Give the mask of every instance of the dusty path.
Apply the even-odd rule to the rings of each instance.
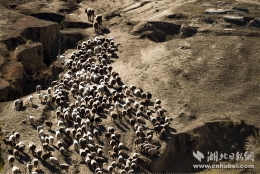
[[[66,15],[66,19],[86,22],[85,8],[90,7],[96,9],[97,14],[101,14],[107,18],[103,23],[103,27],[110,31],[103,36],[116,38],[114,43],[118,44],[117,58],[112,59],[114,70],[119,73],[124,83],[128,85],[135,85],[153,94],[153,99],[158,98],[162,100],[162,106],[167,110],[166,115],[173,118],[172,127],[180,133],[201,125],[206,121],[219,120],[239,121],[243,120],[252,125],[259,126],[260,121],[259,114],[259,83],[260,79],[259,58],[260,52],[259,37],[248,37],[229,34],[229,36],[215,34],[213,31],[217,30],[224,31],[226,23],[219,17],[207,15],[206,17],[214,20],[213,24],[203,22],[203,12],[207,7],[199,5],[210,1],[203,1],[197,4],[195,0],[187,1],[178,0],[174,1],[144,1],[136,2],[131,0],[123,1],[119,0],[111,1],[104,1],[82,1],[79,9],[70,14]],[[22,139],[27,145],[29,141],[34,141],[39,145],[36,130],[28,124],[21,124],[22,120],[26,119],[28,114],[33,114],[41,125],[42,114],[48,120],[54,120],[54,108],[36,102],[38,107],[33,109],[28,102],[28,96],[25,96],[25,110],[19,112],[13,111],[13,102],[1,103],[0,108],[1,119],[4,136],[14,129],[22,134]],[[198,33],[186,39],[182,38],[180,32],[173,35],[167,35],[167,42],[155,42],[148,38],[151,31],[143,31],[148,21],[154,21],[195,26],[201,29],[208,29],[209,34]],[[71,153],[69,158],[63,158],[59,153],[55,152],[62,162],[69,162],[73,173],[86,171],[86,167],[79,164],[79,155]],[[130,128],[127,122],[123,121],[125,127],[121,126],[124,141],[129,150],[130,156],[133,150],[133,143],[134,135],[129,133]],[[229,30],[248,31],[256,31],[253,27],[231,25]],[[56,0],[48,6],[53,12],[59,8],[60,3]],[[91,27],[83,30],[86,35],[93,37],[96,35]],[[56,173],[56,170],[47,165],[39,166],[48,174],[48,167]],[[170,19],[167,15],[182,14],[180,19],[176,18]],[[109,120],[104,120],[105,125],[115,125]],[[5,148],[3,158],[7,158],[8,152]],[[169,173],[171,171],[171,165],[170,161],[167,165]],[[10,171],[9,166],[5,165],[4,172]],[[110,149],[102,137],[105,144],[105,150]],[[23,166],[24,162],[19,160],[18,165]],[[249,1],[258,5],[259,1]],[[108,152],[104,155],[108,158]],[[67,51],[68,55],[72,50]],[[157,35],[152,32],[152,36]],[[28,155],[23,158],[28,159]]]

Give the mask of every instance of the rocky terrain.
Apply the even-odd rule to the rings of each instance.
[[[195,170],[192,165],[199,163],[192,155],[192,151],[200,151],[205,154],[209,151],[216,151],[229,153],[238,151],[244,152],[248,136],[253,135],[255,131],[259,131],[259,87],[260,73],[259,63],[260,47],[259,43],[260,29],[260,3],[256,0],[197,1],[191,0],[135,1],[128,0],[124,1],[87,1],[77,2],[66,0],[29,0],[17,1],[0,1],[0,19],[1,23],[0,34],[0,106],[2,129],[4,137],[14,130],[21,134],[21,139],[27,146],[30,140],[40,144],[36,130],[28,123],[27,114],[34,115],[39,126],[46,120],[57,122],[55,116],[55,109],[49,104],[37,103],[37,107],[31,107],[28,98],[29,94],[35,93],[35,87],[40,84],[45,92],[51,81],[59,79],[64,68],[56,59],[57,55],[62,54],[67,57],[76,49],[76,44],[98,35],[106,38],[114,37],[117,45],[117,56],[112,59],[113,69],[120,74],[123,82],[128,85],[135,85],[153,94],[153,99],[157,98],[161,99],[163,108],[168,112],[164,114],[172,118],[171,129],[167,134],[167,138],[163,139],[154,134],[154,141],[159,143],[161,147],[159,156],[150,158],[140,155],[149,162],[144,165],[139,165],[138,172],[204,172],[211,173],[228,171],[221,169]],[[123,134],[123,141],[128,149],[129,157],[135,151],[133,141],[136,137],[126,120],[122,122],[127,126],[121,130],[122,124],[115,125],[110,119],[106,119],[101,125],[108,126],[113,126]],[[84,164],[80,164],[80,156],[74,152],[65,157],[54,151],[60,160],[70,165],[69,173],[86,173],[90,172]],[[255,173],[260,172],[259,163],[260,152],[258,143],[251,142],[250,149],[255,155],[254,161],[248,164],[254,164],[254,169],[233,169],[227,170],[233,173]],[[89,7],[95,9],[95,13],[103,16],[104,20],[100,31],[95,33],[91,22],[87,20],[85,9]],[[7,173],[11,171],[7,158],[10,153],[2,144],[2,152],[5,163],[2,173]],[[13,99],[24,98],[24,110],[14,111]],[[47,164],[41,163],[40,168],[45,173],[58,172],[59,170]],[[23,169],[31,154],[26,152],[27,156],[14,163]],[[104,169],[111,161],[108,156],[109,147],[103,137],[106,161]],[[22,120],[27,120],[26,124],[22,124]]]

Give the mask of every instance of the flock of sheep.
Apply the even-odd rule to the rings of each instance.
[[[114,38],[102,39],[95,37],[94,39],[90,39],[77,46],[77,51],[73,52],[69,58],[65,58],[65,56],[59,56],[59,60],[66,66],[67,71],[61,80],[53,81],[44,95],[39,84],[36,88],[36,93],[39,103],[49,104],[55,107],[57,127],[54,134],[47,134],[45,130],[48,129],[52,130],[53,121],[45,121],[44,125],[37,126],[38,137],[41,144],[37,145],[35,142],[31,142],[26,146],[20,139],[20,134],[14,131],[3,139],[7,148],[11,148],[13,153],[9,155],[8,160],[12,168],[12,173],[21,173],[20,169],[14,165],[16,159],[28,148],[33,157],[27,164],[25,171],[32,173],[40,173],[39,163],[49,163],[61,171],[69,172],[69,165],[65,163],[60,163],[58,158],[52,155],[51,150],[53,146],[57,147],[62,155],[66,155],[71,145],[81,158],[84,163],[93,173],[100,174],[104,172],[115,173],[134,173],[140,164],[145,164],[146,162],[140,155],[144,155],[150,158],[157,155],[159,152],[160,145],[153,140],[155,135],[164,138],[169,130],[170,118],[164,115],[165,111],[161,106],[161,101],[158,99],[152,100],[152,95],[133,85],[128,86],[122,82],[118,73],[114,71],[110,63],[110,58],[113,57],[117,48],[114,43]],[[136,138],[134,142],[134,146],[135,152],[129,157],[126,152],[124,144],[121,140],[121,135],[113,126],[107,126],[105,134],[101,130],[99,126],[105,119],[109,119],[113,122],[121,123],[123,119],[126,120],[135,132]],[[103,147],[98,142],[102,141],[100,136],[104,136],[110,147],[109,154],[111,162],[110,163],[104,158]],[[36,125],[34,116],[28,114],[28,120],[32,125]],[[36,97],[29,95],[29,102],[32,106]],[[152,127],[146,126],[145,122],[150,120]],[[108,169],[103,169],[103,163],[108,163]],[[73,98],[73,102],[67,99],[70,97]],[[15,101],[15,109],[17,106],[18,101]]]

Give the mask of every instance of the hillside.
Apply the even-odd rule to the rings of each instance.
[[[129,123],[129,118],[113,122],[107,113],[108,105],[101,114],[102,123],[94,126],[99,130],[100,139],[94,141],[101,145],[104,151],[104,172],[107,173],[107,166],[112,162],[107,151],[112,149],[105,138],[104,133],[107,127],[112,126],[122,135],[121,140],[126,147],[126,157],[132,156],[134,152],[138,152],[141,158],[148,163],[139,164],[135,172],[198,172],[203,170],[194,169],[192,165],[198,162],[192,155],[192,151],[200,151],[205,154],[209,151],[229,152],[244,152],[244,146],[248,136],[259,130],[259,63],[260,47],[258,43],[260,32],[256,22],[259,17],[260,2],[256,1],[228,0],[224,2],[216,1],[181,1],[177,0],[151,1],[83,1],[79,3],[54,0],[49,2],[37,1],[1,2],[3,11],[1,19],[8,18],[8,13],[12,20],[5,20],[5,25],[1,29],[1,76],[1,96],[5,102],[0,103],[0,110],[3,135],[6,136],[14,130],[21,134],[21,140],[26,146],[25,154],[15,163],[22,171],[32,154],[28,152],[28,142],[33,141],[40,148],[40,141],[37,135],[36,127],[47,121],[57,123],[56,112],[56,106],[50,103],[39,103],[35,91],[34,108],[28,100],[30,93],[34,91],[37,84],[42,84],[44,94],[51,80],[62,79],[67,69],[54,59],[60,51],[68,60],[72,52],[76,51],[76,45],[95,37],[114,38],[116,47],[116,55],[110,59],[114,71],[119,73],[123,83],[129,86],[133,85],[153,95],[149,108],[154,111],[153,106],[154,99],[160,99],[162,108],[166,110],[165,115],[172,119],[170,128],[165,139],[154,133],[152,142],[160,146],[159,156],[149,157],[135,149],[133,142],[136,138],[135,131]],[[81,164],[81,157],[73,148],[71,140],[66,141],[67,153],[64,157],[54,146],[52,153],[62,163],[66,163],[70,165],[69,173],[92,173],[85,164]],[[26,56],[34,55],[32,59],[37,56],[37,49],[44,49],[34,62],[36,69],[41,69],[46,73],[30,75],[26,59],[20,60],[13,56],[18,54],[16,50],[22,49],[35,50],[24,55]],[[91,22],[87,20],[85,10],[88,6],[96,10],[96,14],[101,14],[104,20],[100,31],[95,33]],[[253,150],[255,154],[255,161],[247,164],[254,164],[254,169],[233,169],[228,171],[237,173],[242,172],[256,173],[260,171],[258,163],[259,159],[259,143]],[[40,169],[45,173],[60,171],[47,162],[40,161]],[[10,167],[7,160],[8,155],[13,153],[2,144],[3,156],[5,160],[4,173],[10,172]],[[24,101],[24,108],[20,111],[14,111],[14,100],[20,96]],[[150,121],[143,115],[143,125],[145,133],[153,127]],[[69,91],[66,99],[67,105],[74,103],[75,99]],[[35,117],[35,126],[31,126],[27,118],[29,114]],[[242,17],[240,21],[233,21],[226,16]],[[213,170],[206,169],[207,173],[222,172],[221,168]],[[221,9],[221,12],[204,13],[209,9]],[[59,70],[53,75],[56,67],[66,70],[58,76]],[[43,133],[54,136],[54,131],[49,131],[45,129]],[[13,27],[15,29],[7,35],[2,34]],[[14,66],[22,68],[16,75]],[[54,124],[52,130],[57,130],[58,124]],[[33,21],[28,27],[25,21]],[[24,71],[30,80],[25,79]],[[16,20],[16,15],[22,18]],[[59,46],[55,45],[58,39]],[[122,169],[117,168],[116,173]],[[26,124],[21,122],[26,119]]]

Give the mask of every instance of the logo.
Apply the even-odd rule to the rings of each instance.
[[[198,150],[196,154],[193,150],[193,155],[197,160],[201,162],[201,159],[204,159],[204,155],[199,151]]]

